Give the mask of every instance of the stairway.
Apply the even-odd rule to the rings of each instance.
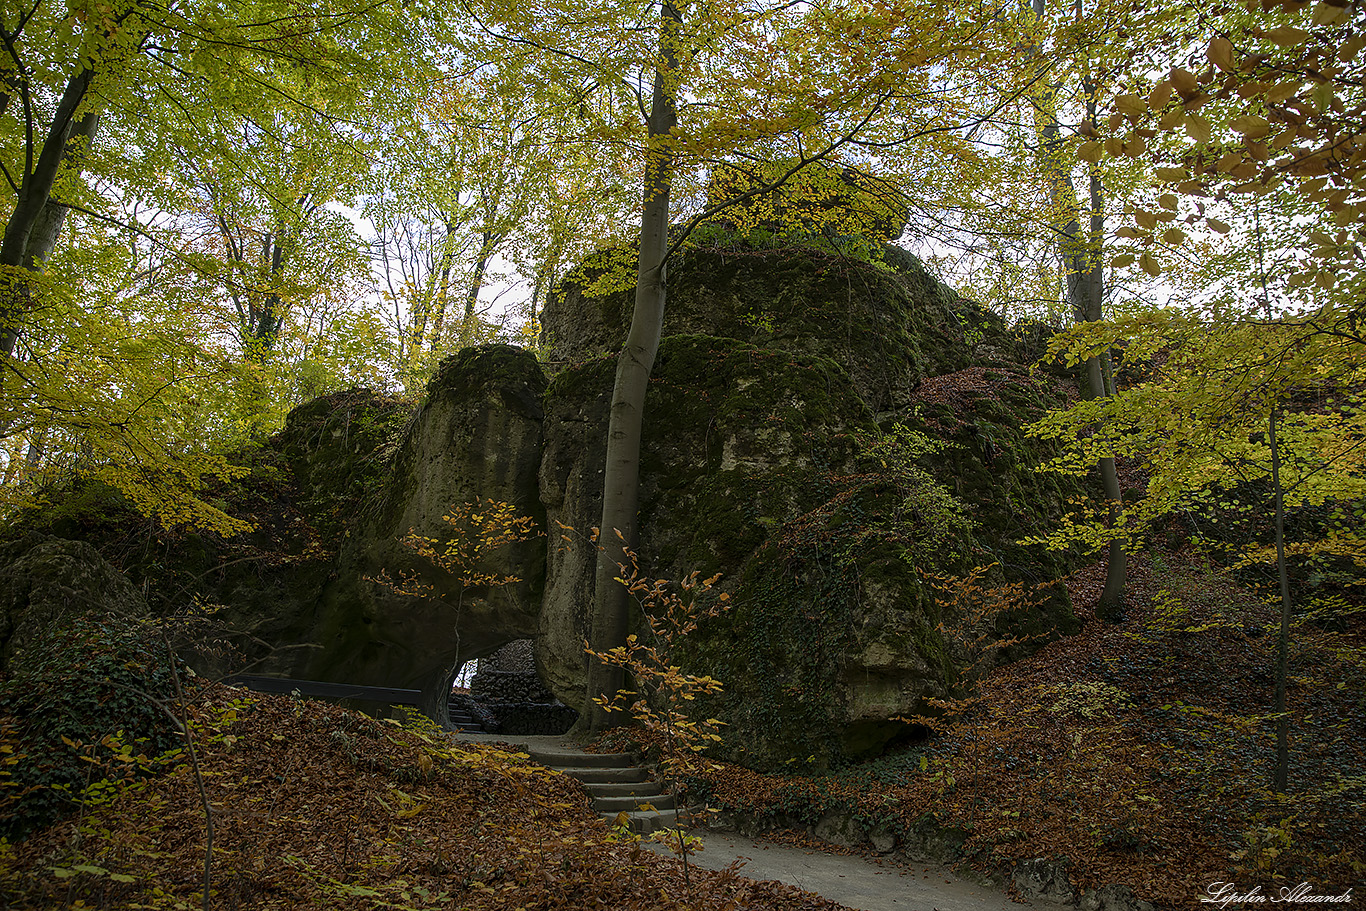
[[[645,771],[636,764],[635,757],[630,754],[593,754],[578,752],[531,750],[529,754],[532,760],[580,781],[590,793],[593,808],[611,825],[624,813],[632,831],[638,834],[647,834],[657,829],[670,827],[677,823],[677,810],[672,796],[662,793],[658,783],[649,781]],[[642,809],[646,803],[654,809]]]
[[[468,733],[485,733],[484,729],[480,723],[471,715],[467,709],[451,701],[448,705],[449,720],[452,726],[458,730]]]

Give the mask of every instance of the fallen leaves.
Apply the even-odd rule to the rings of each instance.
[[[201,691],[192,707],[214,822],[212,906],[248,909],[353,909],[382,907],[488,909],[780,909],[784,911],[836,911],[840,906],[799,890],[693,869],[689,888],[678,864],[613,839],[576,782],[531,763],[524,756],[484,746],[454,745],[436,732],[401,728],[330,704],[253,694],[218,685]],[[192,775],[184,768],[124,790],[112,801],[13,845],[0,844],[0,904],[12,909],[47,909],[82,900],[90,907],[196,907],[200,905],[206,832],[204,816]]]
[[[1075,885],[1084,889],[1122,882],[1160,906],[1187,907],[1209,882],[1234,879],[1245,884],[1309,881],[1323,888],[1359,882],[1366,849],[1366,809],[1353,794],[1366,766],[1366,753],[1355,736],[1365,711],[1350,682],[1341,688],[1310,686],[1311,680],[1361,674],[1340,662],[1363,638],[1307,628],[1297,631],[1299,683],[1294,688],[1296,794],[1284,799],[1267,793],[1271,751],[1271,637],[1261,633],[1275,613],[1254,594],[1186,556],[1163,555],[1159,564],[1137,558],[1130,580],[1128,622],[1102,626],[1093,613],[1105,579],[1101,564],[1070,577],[1068,590],[1086,627],[1082,634],[1052,643],[1028,659],[999,668],[984,680],[979,705],[953,728],[903,753],[819,778],[765,775],[724,763],[702,773],[711,806],[807,828],[832,808],[901,833],[916,833],[928,818],[943,829],[966,832],[967,861],[997,871],[1032,857],[1069,857]]]

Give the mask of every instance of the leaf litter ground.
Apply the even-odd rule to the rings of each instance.
[[[525,756],[483,746],[452,743],[433,730],[398,726],[329,704],[256,694],[218,685],[200,689],[191,707],[214,824],[211,905],[214,909],[371,909],[376,908],[549,909],[777,909],[781,911],[837,911],[841,906],[784,884],[744,880],[730,871],[683,870],[677,861],[660,858],[617,836],[592,812],[579,783],[527,761]],[[125,789],[112,800],[0,850],[0,906],[15,909],[95,908],[201,908],[206,820],[192,770],[183,767]]]
[[[1302,625],[1294,632],[1290,674],[1291,794],[1269,793],[1274,744],[1271,710],[1277,609],[1190,554],[1163,554],[1134,561],[1125,623],[1101,625],[1093,614],[1104,580],[1104,566],[1092,566],[1069,579],[1070,594],[1086,625],[1081,634],[1051,643],[1031,657],[996,669],[982,681],[978,700],[944,733],[924,738],[877,760],[823,776],[768,776],[726,763],[713,764],[693,787],[712,806],[775,825],[812,826],[828,812],[841,812],[869,828],[909,835],[948,831],[964,839],[965,862],[997,875],[1030,858],[1065,859],[1072,884],[1080,890],[1121,883],[1160,907],[1194,908],[1210,883],[1224,881],[1279,896],[1281,887],[1307,882],[1321,894],[1338,894],[1366,879],[1366,657],[1366,633],[1357,614],[1335,622]]]

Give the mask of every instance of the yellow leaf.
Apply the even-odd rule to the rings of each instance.
[[[1301,83],[1294,81],[1275,84],[1268,88],[1265,94],[1267,102],[1271,104],[1278,104],[1292,97],[1300,91]]]
[[[1158,199],[1158,203],[1162,208],[1170,210],[1176,210],[1178,201],[1175,194],[1168,193],[1161,195]]]
[[[1311,20],[1314,25],[1319,26],[1330,25],[1346,14],[1346,6],[1335,6],[1326,2],[1320,2],[1315,6]]]
[[[1173,227],[1166,230],[1162,236],[1163,241],[1169,245],[1176,246],[1182,243],[1186,236],[1182,230],[1178,228]]]
[[[1246,136],[1250,139],[1256,139],[1266,136],[1270,131],[1270,124],[1265,118],[1255,115],[1244,115],[1232,119],[1229,124],[1234,130]]]
[[[1112,267],[1117,268],[1124,268],[1133,264],[1136,259],[1135,255],[1126,253],[1117,255],[1112,258],[1111,263]]]
[[[1232,173],[1244,160],[1240,151],[1232,151],[1227,153],[1216,162],[1214,166],[1218,171],[1226,173]]]
[[[1210,62],[1219,69],[1225,72],[1230,72],[1235,68],[1234,59],[1234,50],[1230,41],[1222,36],[1218,36],[1211,40],[1207,52],[1207,56]]]
[[[1161,266],[1153,256],[1148,253],[1143,253],[1139,260],[1140,267],[1149,275],[1156,278],[1161,272]]]
[[[1267,32],[1266,37],[1275,43],[1285,47],[1294,47],[1304,44],[1310,36],[1308,32],[1288,25],[1282,25]]]
[[[1172,68],[1168,77],[1176,90],[1186,97],[1193,95],[1198,91],[1198,80],[1196,74],[1180,68]]]
[[[1077,156],[1079,160],[1095,163],[1099,162],[1104,154],[1104,148],[1100,142],[1088,141],[1080,145],[1077,152]]]
[[[1168,167],[1159,167],[1155,169],[1155,176],[1160,180],[1168,182],[1172,182],[1182,180],[1188,176],[1188,171],[1184,168]]]
[[[1156,227],[1157,223],[1157,216],[1153,213],[1143,210],[1137,210],[1134,214],[1135,221],[1141,228],[1150,230]]]
[[[1199,143],[1207,143],[1211,137],[1211,128],[1209,122],[1200,115],[1192,113],[1185,117],[1185,128],[1188,136]]]
[[[1227,234],[1230,229],[1229,225],[1217,219],[1207,217],[1205,220],[1207,226],[1213,231],[1220,234]]]
[[[1160,112],[1170,99],[1173,92],[1173,86],[1171,80],[1162,80],[1155,85],[1148,97],[1148,108],[1155,112]]]
[[[1164,130],[1171,130],[1181,125],[1185,118],[1185,112],[1183,108],[1179,107],[1175,107],[1163,113],[1159,120],[1158,125],[1159,129]]]
[[[1148,105],[1141,97],[1135,94],[1121,94],[1115,97],[1115,105],[1118,112],[1128,115],[1141,115],[1147,113]]]

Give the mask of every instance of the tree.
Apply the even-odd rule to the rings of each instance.
[[[696,224],[737,201],[709,200],[680,227],[671,231],[678,182],[722,162],[754,163],[787,158],[793,164],[743,194],[751,197],[775,189],[813,163],[901,148],[933,136],[950,143],[964,126],[955,94],[933,81],[942,70],[960,66],[952,54],[967,56],[975,27],[937,3],[910,3],[872,8],[836,4],[751,6],[709,4],[704,8],[668,1],[597,9],[547,7],[532,17],[519,8],[494,4],[477,7],[476,21],[503,43],[504,53],[536,54],[543,81],[577,89],[596,107],[595,138],[633,149],[641,189],[635,271],[635,303],[626,341],[618,357],[608,433],[601,529],[590,642],[591,650],[603,654],[624,643],[629,619],[624,589],[614,581],[636,539],[640,444],[646,389],[663,327],[667,263]],[[620,669],[590,663],[588,704],[621,688]],[[603,711],[590,709],[589,728],[597,731],[612,721]]]
[[[1152,475],[1145,498],[1126,512],[1139,530],[1178,510],[1198,511],[1232,488],[1260,482],[1270,487],[1273,545],[1247,555],[1275,563],[1281,608],[1275,696],[1277,723],[1273,786],[1280,792],[1289,788],[1288,660],[1293,613],[1287,567],[1290,558],[1349,560],[1360,574],[1366,555],[1354,516],[1366,494],[1361,317],[1366,297],[1359,243],[1366,235],[1366,156],[1362,156],[1366,94],[1352,64],[1366,45],[1360,8],[1269,3],[1234,9],[1161,35],[1148,62],[1129,78],[1132,91],[1117,96],[1103,147],[1110,154],[1153,155],[1161,185],[1120,231],[1136,248],[1113,259],[1118,268],[1138,263],[1152,275],[1167,261],[1192,251],[1208,259],[1206,295],[1192,308],[1147,313],[1069,333],[1054,346],[1076,360],[1123,340],[1132,359],[1160,353],[1164,362],[1151,379],[1098,408],[1092,402],[1045,421],[1046,432],[1071,439],[1082,414],[1124,421],[1127,429],[1076,446],[1126,451],[1141,459]],[[1296,543],[1285,539],[1287,506],[1316,507],[1331,513],[1318,539]]]
[[[522,68],[512,61],[484,68],[464,78],[438,81],[410,120],[401,126],[401,138],[377,165],[364,209],[373,230],[378,292],[390,303],[402,350],[399,373],[408,388],[424,384],[436,356],[445,350],[489,340],[498,327],[484,319],[490,305],[480,300],[489,286],[512,278],[499,272],[502,261],[512,258],[531,276],[540,270],[536,249],[564,249],[566,232],[581,223],[569,212],[594,207],[587,185],[573,182],[574,152],[557,144],[557,121],[566,119],[573,102],[542,87],[529,93]],[[543,243],[531,240],[537,229],[547,237]],[[571,196],[555,192],[570,187],[576,190]]]
[[[1066,300],[1076,322],[1102,320],[1106,295],[1103,256],[1106,212],[1102,179],[1097,160],[1086,161],[1087,206],[1081,205],[1072,177],[1074,158],[1059,115],[1058,94],[1062,68],[1056,60],[1040,64],[1050,72],[1038,81],[1040,89],[1034,100],[1033,120],[1038,140],[1039,168],[1047,184],[1050,204],[1048,212],[1065,276]],[[1117,532],[1108,542],[1106,583],[1097,605],[1097,614],[1106,621],[1121,618],[1126,575],[1126,552]],[[1082,395],[1089,399],[1111,395],[1113,382],[1107,380],[1108,353],[1097,353],[1085,360],[1081,380]],[[1114,456],[1102,455],[1098,463],[1112,530],[1121,519],[1122,498]],[[1080,79],[1082,119],[1076,135],[1097,135],[1097,87],[1085,61]],[[1037,28],[1046,15],[1045,0],[1033,0],[1032,11]],[[1074,3],[1077,21],[1084,17],[1081,2]],[[1036,45],[1028,55],[1036,59],[1041,55]],[[1083,213],[1088,224],[1083,230]]]
[[[197,436],[173,437],[195,421],[196,393],[218,394],[209,376],[221,381],[222,369],[201,332],[212,319],[190,311],[187,297],[146,306],[147,314],[103,311],[125,280],[91,269],[116,259],[78,240],[63,250],[60,228],[77,216],[91,234],[107,232],[133,197],[154,198],[172,170],[170,159],[176,146],[206,154],[214,143],[213,131],[195,129],[215,114],[266,125],[272,107],[310,108],[306,92],[296,92],[301,70],[327,87],[320,92],[340,108],[357,99],[353,74],[370,69],[368,54],[382,45],[371,40],[405,33],[403,11],[343,3],[306,12],[270,0],[163,7],[133,3],[95,6],[42,1],[0,17],[0,42],[6,49],[0,105],[0,168],[12,192],[0,254],[0,435],[42,439],[50,454],[55,444],[129,495],[133,502],[172,523],[193,518],[225,531],[236,526],[195,496],[202,473],[228,470]],[[124,246],[130,235],[160,243],[167,235],[147,223],[122,224]],[[59,255],[71,260],[66,272],[56,268]],[[183,321],[171,330],[163,316]]]

